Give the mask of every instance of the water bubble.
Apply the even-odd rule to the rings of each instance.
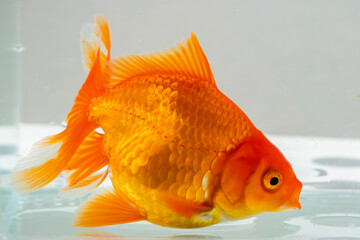
[[[62,200],[58,197],[56,197],[54,203],[56,204],[54,205],[58,207],[62,205]]]
[[[25,49],[25,48],[22,44],[18,43],[17,44],[13,44],[13,45],[11,49],[14,51],[19,53],[24,51]]]
[[[62,127],[66,127],[67,125],[68,124],[64,121],[63,120],[60,124]]]

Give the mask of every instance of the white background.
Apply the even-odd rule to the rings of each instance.
[[[102,13],[107,17],[110,24],[112,39],[112,57],[126,54],[141,54],[163,49],[185,39],[192,31],[196,33],[212,67],[219,88],[244,110],[259,129],[266,133],[277,134],[359,138],[360,134],[360,41],[360,1],[188,1],[117,1],[79,1],[65,0],[61,1],[34,0],[20,2],[20,38],[26,50],[22,53],[21,68],[21,121],[28,123],[59,123],[63,121],[71,107],[78,90],[85,79],[79,47],[79,33],[83,24],[93,22],[94,13]]]

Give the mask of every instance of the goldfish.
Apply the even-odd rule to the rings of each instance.
[[[84,66],[88,74],[66,119],[67,125],[62,132],[45,138],[34,144],[28,155],[20,159],[12,174],[13,185],[23,193],[35,191],[47,185],[61,174],[66,175],[66,185],[59,193],[65,197],[78,197],[93,191],[109,176],[113,186],[98,191],[80,206],[74,221],[74,226],[89,227],[129,223],[144,220],[160,226],[179,228],[199,228],[223,222],[247,218],[259,213],[301,208],[299,201],[302,185],[296,176],[291,165],[278,148],[269,141],[240,108],[218,89],[207,58],[194,32],[185,42],[167,50],[143,55],[130,55],[114,58],[110,57],[111,43],[108,22],[104,16],[96,15],[91,34],[82,37],[81,44]]]

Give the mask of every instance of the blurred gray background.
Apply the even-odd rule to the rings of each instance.
[[[360,138],[360,65],[360,1],[208,1],[185,1],[135,0],[123,1],[115,0],[95,1],[83,0],[79,1],[65,0],[61,1],[33,0],[31,1],[19,1],[21,45],[25,48],[21,55],[20,70],[21,86],[21,121],[27,123],[59,123],[64,120],[72,105],[74,99],[85,78],[79,46],[79,32],[84,23],[93,23],[95,13],[102,13],[107,17],[110,24],[112,39],[112,57],[126,54],[141,54],[163,49],[173,45],[189,36],[191,31],[196,33],[211,65],[219,88],[246,112],[258,128],[266,133],[278,134],[356,138]],[[5,79],[0,79],[2,87]]]

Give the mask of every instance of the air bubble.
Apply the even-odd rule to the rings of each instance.
[[[19,44],[14,44],[11,49],[14,51],[19,53],[24,51],[25,49],[25,47],[21,44],[17,43]]]

